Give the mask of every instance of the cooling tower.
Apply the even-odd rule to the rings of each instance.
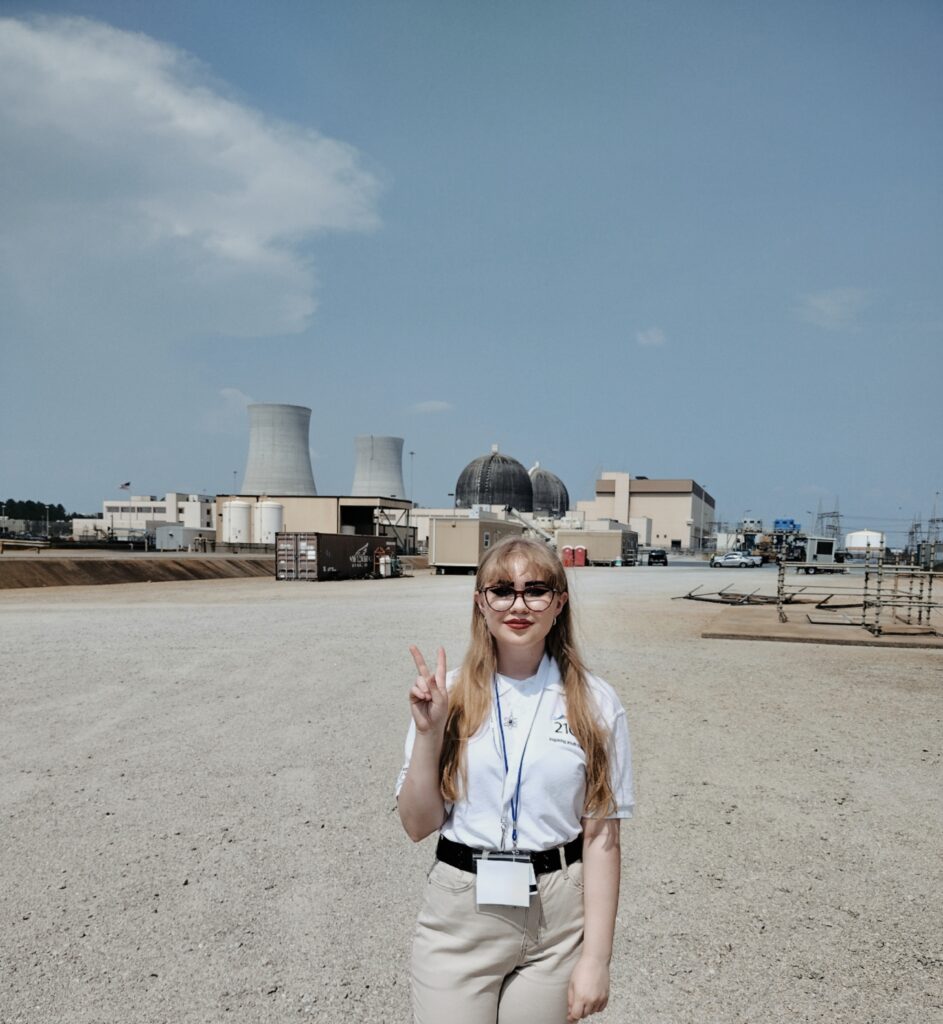
[[[351,496],[394,497],[402,499],[407,498],[402,473],[402,459],[403,439],[399,437],[364,435],[355,437],[356,462]]]
[[[250,438],[246,468],[240,493],[245,495],[316,496],[317,492],[311,466],[309,447],[309,427],[311,408],[284,404],[253,404],[248,406],[250,422]]]

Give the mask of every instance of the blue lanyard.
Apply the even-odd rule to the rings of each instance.
[[[522,771],[526,749],[539,709],[543,696],[543,689],[541,689],[536,708],[521,753],[517,774],[515,789],[510,801],[512,834],[512,849],[516,852],[518,833],[517,826],[519,818]],[[505,777],[510,772],[500,697],[496,679],[493,679],[496,707],[505,772]],[[507,824],[506,819],[502,818],[502,829],[501,848],[503,849]]]

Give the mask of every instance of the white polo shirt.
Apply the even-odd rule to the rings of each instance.
[[[586,755],[567,725],[564,689],[557,663],[545,654],[537,675],[525,681],[496,676],[509,766],[506,773],[496,707],[467,747],[468,788],[463,799],[446,807],[447,817],[440,831],[446,838],[475,848],[495,850],[501,848],[502,818],[511,819],[510,802],[515,790],[522,747],[525,743],[518,825],[518,849],[538,851],[565,844],[580,834],[586,790]],[[631,818],[634,809],[630,742],[624,709],[611,685],[590,674],[587,679],[600,722],[611,736],[608,748],[610,784],[617,807],[611,818]],[[411,721],[406,741],[405,760],[396,785],[397,798],[406,777],[415,738],[415,725]],[[451,689],[458,671],[447,676],[447,688]],[[504,848],[511,848],[511,836],[508,828]]]

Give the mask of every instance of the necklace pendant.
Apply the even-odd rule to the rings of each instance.
[[[504,724],[506,727],[513,728],[517,726],[518,720],[514,716],[513,712],[510,712],[504,720]]]

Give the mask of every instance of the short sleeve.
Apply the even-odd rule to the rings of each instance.
[[[404,761],[395,784],[394,794],[397,800],[406,778],[416,737],[416,729],[415,722],[411,717],[405,744]],[[451,690],[457,676],[458,670],[454,669],[448,672],[446,679],[447,692]],[[447,808],[452,807],[448,803]]]
[[[398,776],[396,781],[394,795],[398,799],[401,790],[406,778],[410,762],[416,734],[415,722],[411,719],[405,743],[404,762]]]
[[[615,804],[615,811],[604,817],[612,819],[632,818],[634,811],[634,795],[632,771],[631,745],[625,711],[620,707],[613,723],[608,750],[609,764],[609,780]]]

